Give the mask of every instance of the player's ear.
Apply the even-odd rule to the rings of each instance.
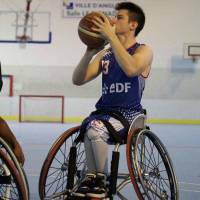
[[[138,22],[136,21],[131,21],[130,24],[130,30],[133,31],[131,30],[136,30],[136,29],[138,26]]]

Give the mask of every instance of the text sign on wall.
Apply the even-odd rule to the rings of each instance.
[[[63,17],[66,18],[80,18],[93,11],[100,11],[105,13],[110,16],[115,16],[116,12],[114,8],[117,3],[122,2],[119,0],[79,0],[63,0],[63,5],[62,3],[63,9]]]

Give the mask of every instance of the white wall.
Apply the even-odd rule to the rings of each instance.
[[[187,100],[192,109],[186,107],[186,113],[192,118],[190,110],[195,110],[194,101],[200,99],[200,92],[197,88],[199,77],[200,62],[195,64],[188,60],[183,59],[183,44],[192,42],[199,43],[200,27],[200,0],[170,0],[166,1],[158,0],[142,0],[144,1],[135,0],[134,2],[139,4],[144,10],[146,14],[146,24],[144,30],[138,37],[138,41],[148,44],[154,49],[154,59],[150,76],[144,96],[144,100],[152,103],[147,105],[151,111],[155,101],[157,105],[162,105],[165,99],[174,104],[169,103],[170,107],[176,108],[180,104],[181,100]],[[61,1],[49,0],[44,1],[34,0],[31,5],[33,11],[38,7],[38,11],[47,11],[51,12],[51,20],[52,44],[28,44],[22,49],[19,44],[0,43],[0,58],[4,74],[10,74],[14,75],[14,94],[17,99],[19,94],[38,94],[63,95],[67,98],[93,98],[97,99],[100,93],[100,79],[81,88],[73,86],[71,82],[71,78],[74,67],[78,62],[86,47],[80,41],[78,37],[77,30],[78,23],[80,19],[67,19],[62,17]],[[11,0],[5,4],[6,1],[0,1],[0,10],[8,10],[21,9],[25,7],[25,0]],[[176,109],[172,109],[172,114],[168,115],[164,112],[167,107],[161,106],[160,114],[154,116],[164,118],[177,116]],[[2,104],[10,108],[17,107],[17,101],[0,101],[0,113],[3,112]],[[79,110],[71,111],[78,114]],[[195,109],[199,111],[199,106]],[[195,116],[200,119],[200,116]]]
[[[146,24],[144,30],[138,38],[139,41],[149,44],[154,49],[155,57],[153,67],[169,67],[171,62],[172,56],[182,56],[183,47],[183,43],[192,42],[199,42],[200,26],[200,20],[199,22],[200,15],[199,10],[200,4],[199,0],[170,0],[166,1],[154,0],[142,0],[144,1],[135,0],[135,2],[142,6],[146,13]],[[0,47],[1,62],[5,65],[20,66],[18,65],[33,66],[72,66],[76,65],[86,47],[79,40],[77,32],[77,26],[80,19],[70,19],[62,18],[61,1],[47,0],[39,6],[38,11],[50,11],[52,16],[51,21],[51,28],[53,35],[53,42],[49,45],[29,45],[24,49],[20,49],[18,44],[1,44]],[[21,8],[25,7],[24,0],[10,0]],[[31,5],[33,11],[39,4],[40,0],[34,0]],[[0,1],[0,8],[9,10],[10,9],[3,4],[4,1]]]

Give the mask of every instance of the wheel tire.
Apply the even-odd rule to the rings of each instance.
[[[128,167],[133,185],[140,200],[145,199],[163,199],[168,198],[172,200],[178,200],[179,196],[178,189],[178,185],[171,159],[165,147],[158,137],[152,132],[146,129],[136,129],[129,134],[127,144],[127,157]],[[154,181],[156,179],[159,183],[160,189],[158,193],[154,186],[157,186]],[[169,185],[170,191],[167,192],[164,187],[167,183]],[[147,147],[151,148],[149,152]],[[156,158],[158,158],[158,162],[156,162]],[[146,144],[145,139],[147,139]],[[151,156],[153,158],[151,161]],[[165,178],[162,177],[165,175]],[[154,154],[156,155],[154,158]]]
[[[39,186],[39,194],[41,199],[48,197],[48,198],[56,195],[63,195],[66,191],[68,166],[69,152],[70,148],[75,140],[79,134],[79,132],[80,126],[75,127],[71,128],[62,134],[54,143],[49,151],[47,156],[44,162],[40,173]],[[78,143],[77,147],[78,157],[76,165],[76,171],[81,168],[84,164],[85,157],[84,156],[84,151],[81,150],[82,144],[83,143]],[[55,180],[57,184],[57,186],[56,187],[53,181],[52,184],[49,188],[49,186],[48,179],[52,178],[50,176],[55,174],[58,178],[58,180]],[[54,161],[56,161],[56,169],[55,173],[50,173],[50,172],[54,167]],[[61,161],[57,158],[60,154],[62,158]],[[64,182],[61,185],[60,180]],[[49,190],[51,189],[55,190],[52,192]],[[59,173],[56,175],[57,171]]]

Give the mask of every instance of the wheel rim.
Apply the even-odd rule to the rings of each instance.
[[[170,199],[175,199],[175,188],[173,175],[171,164],[168,158],[168,155],[165,148],[164,150],[162,144],[160,141],[154,134],[147,130],[142,130],[137,136],[135,143],[134,151],[135,163],[135,170],[137,171],[140,182],[145,192],[148,199],[161,199],[165,200]]]
[[[5,152],[0,149],[0,191],[0,199],[5,199],[20,200],[18,199],[26,200],[25,191],[25,187],[23,183],[22,179],[18,172],[13,163],[7,156]]]

